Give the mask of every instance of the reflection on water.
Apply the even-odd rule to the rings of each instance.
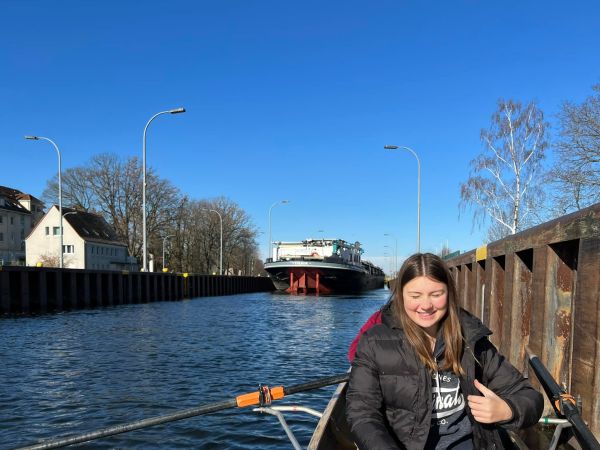
[[[24,318],[0,318],[0,395],[0,448],[10,448],[30,444],[42,439],[92,430],[233,398],[238,394],[256,390],[258,383],[288,386],[321,377],[344,373],[347,369],[346,352],[360,325],[389,298],[389,290],[377,290],[358,296],[295,296],[266,293],[196,299],[187,301],[129,305]],[[290,444],[276,418],[257,414],[248,409],[224,411],[133,432],[84,444],[88,449],[123,448],[290,449]],[[289,396],[278,404],[301,404],[323,410],[334,387]],[[307,444],[316,422],[313,416],[290,414],[285,416],[301,444]]]

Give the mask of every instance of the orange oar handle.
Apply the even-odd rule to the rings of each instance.
[[[236,397],[237,407],[245,407],[260,404],[260,391],[240,395]],[[284,386],[278,386],[273,388],[269,389],[270,395],[272,400],[276,400],[284,398]]]

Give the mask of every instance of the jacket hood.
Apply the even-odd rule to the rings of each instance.
[[[480,319],[462,308],[459,308],[459,319],[463,330],[465,342],[473,344],[480,339],[491,335],[492,331],[482,323]]]

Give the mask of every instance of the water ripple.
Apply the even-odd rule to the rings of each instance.
[[[350,297],[302,297],[266,293],[194,299],[190,301],[143,304],[25,317],[0,319],[0,380],[0,430],[0,448],[14,448],[50,438],[81,433],[228,399],[256,389],[259,383],[288,386],[321,377],[344,373],[347,368],[346,351],[358,328],[372,312],[387,300],[389,292],[381,290]],[[84,448],[107,449],[201,448],[206,449],[290,449],[291,445],[276,417],[255,413],[248,409],[224,411],[140,430],[87,443]],[[301,444],[307,445],[317,421],[315,417],[287,412],[285,417]],[[289,397],[279,404],[301,404],[322,411],[333,391],[331,387]]]

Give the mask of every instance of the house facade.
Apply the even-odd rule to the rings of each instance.
[[[137,260],[129,255],[127,246],[119,240],[113,228],[99,215],[63,207],[63,267],[68,268],[98,270],[123,270],[134,271],[138,270]],[[55,204],[39,222],[26,239],[26,251],[27,265],[32,266],[40,265],[57,267],[60,255],[59,251],[60,243],[60,217],[58,208]]]
[[[25,245],[25,238],[44,214],[42,202],[33,196],[12,188],[0,186],[0,265],[25,265],[26,260]]]

